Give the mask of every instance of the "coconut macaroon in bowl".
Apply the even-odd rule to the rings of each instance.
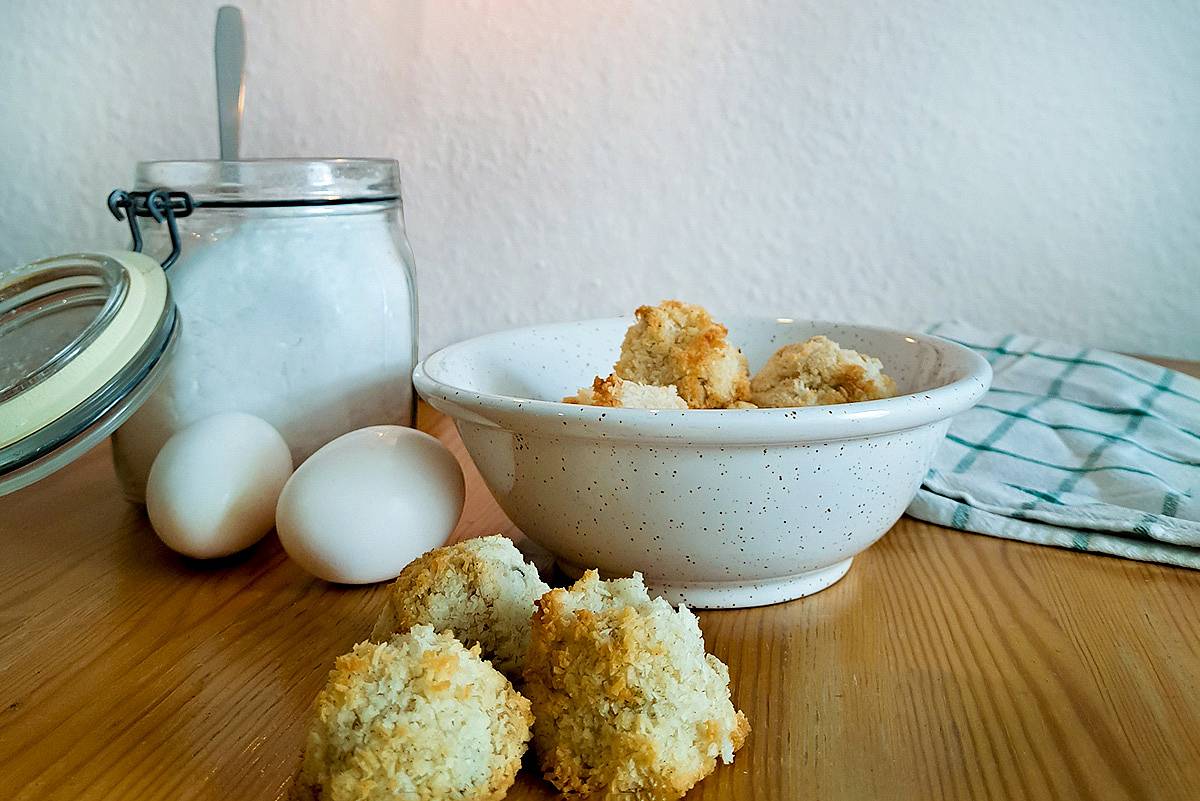
[[[544,325],[485,335],[449,346],[424,360],[413,373],[417,390],[432,406],[453,418],[466,446],[498,503],[523,533],[553,553],[564,572],[576,577],[592,566],[612,577],[641,572],[651,593],[702,609],[765,605],[801,597],[831,585],[847,572],[853,558],[889,530],[910,503],[953,416],[975,405],[991,382],[988,362],[965,347],[931,336],[867,326],[798,319],[727,316],[715,321],[702,309],[671,301],[638,310],[636,317]]]

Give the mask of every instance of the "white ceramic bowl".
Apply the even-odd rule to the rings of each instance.
[[[991,382],[989,363],[968,349],[939,338],[872,327],[797,320],[726,317],[731,341],[740,346],[755,371],[778,347],[819,333],[881,359],[902,395],[881,401],[790,409],[654,411],[577,406],[556,401],[610,372],[629,319],[609,319],[532,327],[486,335],[449,346],[426,359],[414,372],[415,387],[432,406],[454,418],[467,448],[503,510],[526,535],[553,553],[563,570],[573,576],[592,566],[611,576],[641,571],[651,589],[669,600],[707,608],[758,606],[797,598],[830,586],[847,572],[853,556],[867,548],[892,526],[912,499],[953,416],[977,403]]]

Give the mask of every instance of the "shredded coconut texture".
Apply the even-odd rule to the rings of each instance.
[[[624,380],[662,387],[673,385],[689,408],[724,408],[739,400],[749,400],[749,374],[745,356],[727,340],[727,329],[714,321],[708,311],[699,306],[668,299],[657,306],[642,306],[635,311],[636,321],[625,334],[619,359],[614,368],[615,375]]]
[[[715,769],[718,759],[729,764],[749,733],[749,723],[730,701],[728,667],[706,652],[697,619],[687,608],[674,609],[662,599],[650,600],[640,575],[606,582],[590,570],[573,587],[549,591],[539,602],[525,672],[525,690],[535,712],[534,741],[544,774],[567,798],[654,801],[679,798]]]
[[[549,588],[508,538],[499,535],[472,539],[430,551],[407,565],[389,589],[386,604],[371,634],[371,639],[378,641],[418,625],[431,625],[436,631],[451,630],[458,639],[467,644],[478,643],[485,658],[508,675],[518,678],[528,648],[534,604]]]
[[[591,387],[581,388],[576,396],[564,398],[564,402],[596,406],[616,408],[652,409],[670,409],[683,410],[688,408],[687,404],[679,395],[675,385],[657,386],[624,380],[613,374],[605,378],[596,377]]]
[[[530,735],[530,705],[499,672],[479,658],[477,647],[469,650],[447,633],[437,634],[429,626],[419,626],[385,643],[362,642],[338,659],[314,705],[314,720],[308,736],[300,773],[291,792],[296,801],[499,801],[513,782]]]
[[[815,336],[803,342],[786,345],[775,352],[753,379],[751,386],[751,401],[761,407],[794,407],[846,403],[886,398],[895,395],[895,383],[884,372],[879,359],[840,346],[824,336]]]

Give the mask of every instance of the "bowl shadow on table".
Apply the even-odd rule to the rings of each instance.
[[[844,685],[850,668],[833,631],[851,632],[860,627],[864,593],[872,592],[869,573],[859,563],[879,558],[877,545],[858,556],[846,576],[830,587],[809,596],[764,607],[697,611],[707,650],[729,666],[731,698],[735,706],[747,714],[753,730],[731,765],[720,766],[703,782],[705,798],[773,798],[798,797],[811,778],[812,740],[839,724],[822,716],[822,705],[813,699],[849,691]],[[839,665],[831,675],[813,668],[823,665],[825,669]]]

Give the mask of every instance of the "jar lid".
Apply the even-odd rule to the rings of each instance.
[[[198,206],[212,207],[229,206],[319,205],[335,203],[396,201],[400,196],[399,163],[390,159],[327,159],[271,159],[228,161],[151,161],[138,163],[135,175],[135,191],[148,191],[160,187],[168,187],[173,191],[188,193]]]
[[[50,258],[0,273],[0,387],[0,496],[19,489],[70,463],[98,443],[133,413],[162,379],[163,369],[177,338],[178,320],[162,266],[144,254],[123,251],[71,254]]]

